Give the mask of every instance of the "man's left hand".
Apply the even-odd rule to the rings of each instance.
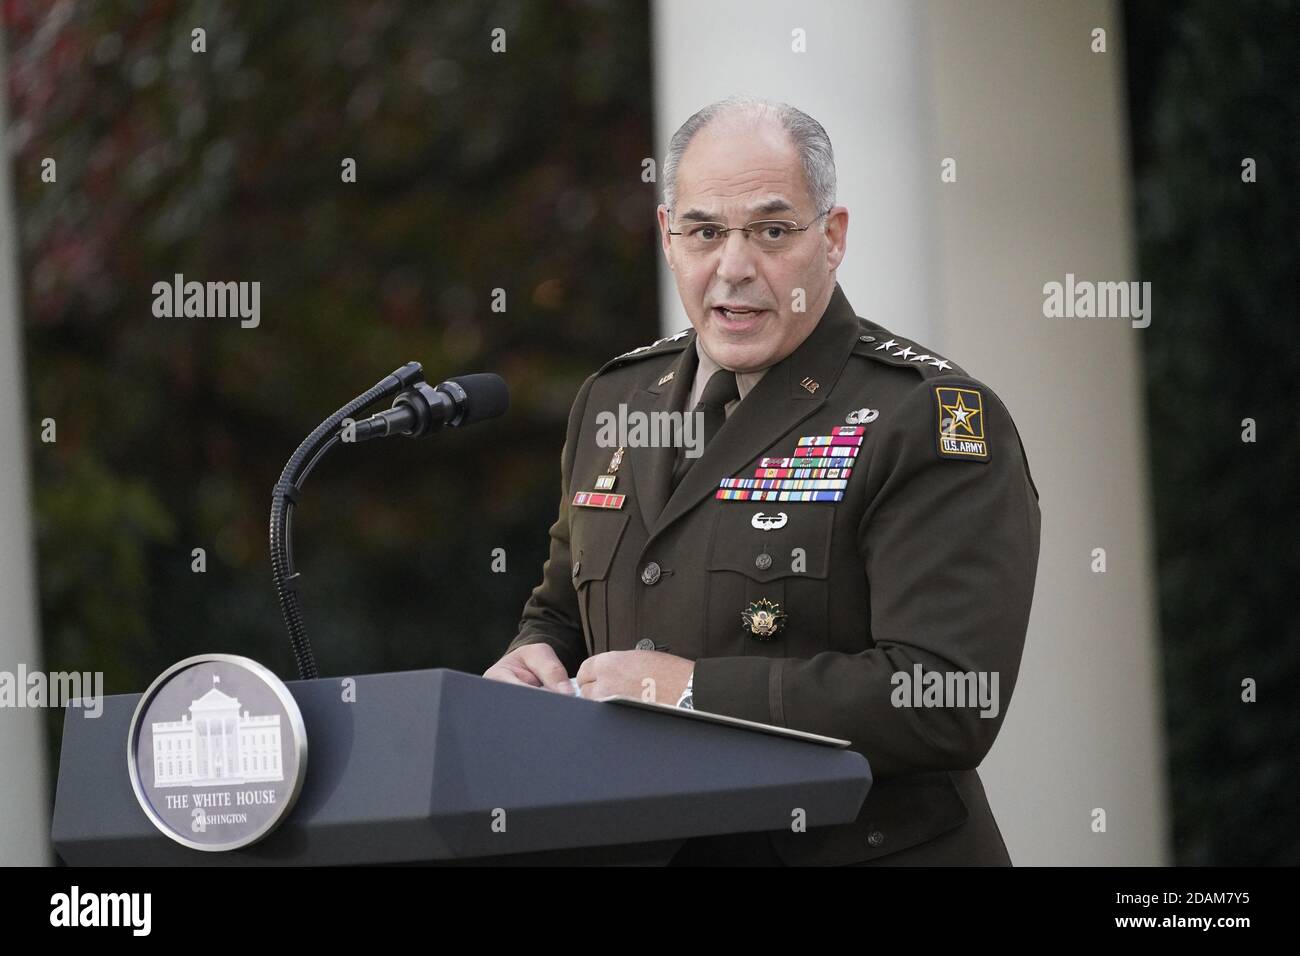
[[[642,650],[606,652],[587,658],[576,674],[582,698],[597,699],[614,695],[634,697],[675,706],[694,670],[694,661],[658,651]]]

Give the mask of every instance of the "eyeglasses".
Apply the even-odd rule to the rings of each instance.
[[[804,227],[792,220],[756,220],[742,227],[728,227],[718,222],[692,222],[680,231],[668,230],[668,235],[682,237],[685,251],[692,254],[704,254],[723,247],[730,232],[740,231],[755,242],[756,246],[764,251],[775,252],[781,251],[792,245],[796,238],[796,234],[804,232],[834,207],[829,207]]]

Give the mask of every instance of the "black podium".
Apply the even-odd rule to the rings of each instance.
[[[179,845],[157,831],[135,799],[128,775],[127,732],[139,695],[108,696],[98,719],[73,708],[66,715],[51,838],[60,857],[70,865],[312,865],[411,863],[478,864],[665,864],[686,837],[790,828],[794,808],[802,808],[809,828],[854,821],[872,783],[867,761],[856,752],[615,704],[589,701],[439,669],[355,676],[355,700],[346,701],[341,678],[288,682],[307,730],[309,754],[302,795],[283,825],[258,844],[227,852],[202,852]]]

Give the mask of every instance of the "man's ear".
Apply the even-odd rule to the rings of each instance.
[[[675,270],[671,254],[670,236],[668,235],[669,221],[667,207],[662,203],[658,205],[656,213],[661,235],[661,248],[671,270]]]
[[[828,241],[827,254],[827,263],[830,272],[834,272],[842,262],[846,253],[846,247],[849,218],[849,212],[845,206],[834,206],[826,216],[826,229],[825,233]]]

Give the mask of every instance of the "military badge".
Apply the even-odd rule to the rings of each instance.
[[[865,427],[836,426],[829,435],[809,435],[798,438],[793,457],[785,458],[762,457],[752,477],[728,477],[721,480],[715,497],[720,500],[743,501],[767,501],[838,502],[842,500],[857,456],[864,439]]]
[[[756,640],[765,641],[773,639],[784,627],[788,617],[779,604],[764,598],[751,603],[741,614],[743,625]]]
[[[977,389],[963,387],[935,386],[935,394],[938,423],[937,449],[940,456],[988,462],[989,450],[985,436],[982,395]]]
[[[784,512],[779,512],[774,515],[757,512],[751,517],[751,524],[756,530],[767,531],[784,528],[788,521],[788,515]]]
[[[878,409],[862,408],[849,413],[845,419],[847,424],[852,425],[864,425],[875,421],[879,417],[879,413]]]
[[[571,505],[578,507],[583,507],[613,509],[622,509],[626,496],[622,494],[609,494],[583,491],[575,493]]]
[[[597,491],[611,491],[616,485],[616,475],[624,456],[625,448],[621,445],[614,453],[606,469],[607,473],[599,476],[595,479],[595,487]]]

